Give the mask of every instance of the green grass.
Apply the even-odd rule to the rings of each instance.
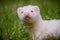
[[[21,23],[18,17],[17,12],[16,12],[18,7],[32,4],[33,5],[38,5],[41,11],[42,18],[45,20],[46,18],[46,20],[55,19],[60,19],[60,1],[56,0],[0,0],[0,40],[32,40],[25,28],[24,28],[22,24],[21,26]],[[49,38],[52,40],[54,39]]]

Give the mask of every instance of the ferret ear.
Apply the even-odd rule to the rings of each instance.
[[[39,7],[38,6],[34,6],[34,8],[36,11],[40,11]]]
[[[17,9],[17,13],[20,13],[22,7],[20,7]]]

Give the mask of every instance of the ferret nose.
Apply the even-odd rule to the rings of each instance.
[[[24,13],[25,16],[29,16],[29,13]]]

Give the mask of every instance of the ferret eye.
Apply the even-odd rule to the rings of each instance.
[[[30,11],[33,13],[33,10]]]
[[[21,14],[23,14],[23,11],[21,11]]]

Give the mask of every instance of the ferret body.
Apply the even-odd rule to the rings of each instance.
[[[32,36],[33,40],[34,40],[36,36],[37,40],[42,40],[43,38],[47,38],[48,36],[52,36],[53,34],[54,37],[58,37],[60,34],[60,20],[43,20],[41,16],[39,7],[37,6],[30,5],[26,6],[18,8],[17,13],[18,13],[18,17],[19,17],[23,24],[26,24],[24,26],[28,29],[31,36]]]

